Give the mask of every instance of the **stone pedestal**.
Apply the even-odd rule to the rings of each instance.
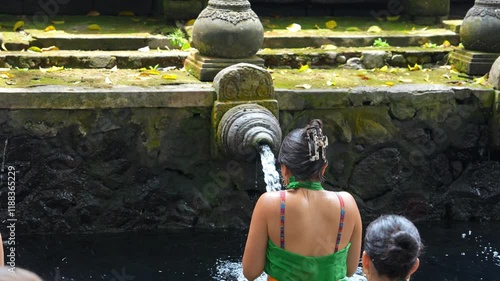
[[[488,73],[496,59],[500,56],[500,53],[491,53],[478,51],[474,51],[463,49],[457,49],[450,55],[450,63],[453,64],[456,69],[462,72],[466,73],[470,75],[484,75]]]
[[[197,50],[188,56],[184,63],[185,69],[192,75],[201,81],[213,81],[214,77],[223,69],[232,65],[240,63],[247,63],[261,67],[264,67],[264,59],[254,56],[247,58],[236,59],[218,58],[205,56],[201,55]]]

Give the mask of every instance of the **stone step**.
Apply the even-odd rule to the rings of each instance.
[[[303,30],[299,32],[290,32],[283,30],[265,31],[262,48],[303,48],[308,47],[319,48],[323,45],[334,45],[338,47],[365,47],[372,46],[377,39],[381,39],[393,46],[405,47],[412,46],[420,46],[426,43],[442,44],[446,40],[457,46],[460,42],[460,35],[448,29],[430,29],[409,32],[399,31],[391,31],[378,33],[354,32],[319,32],[315,30]],[[62,50],[135,50],[147,46],[153,49],[159,48],[174,48],[170,40],[164,35],[143,32],[131,33],[74,34],[63,32],[44,32],[27,30],[32,32],[28,41],[20,35],[12,32],[3,32],[5,47],[9,50],[18,51],[34,46],[42,48],[56,46]]]
[[[115,66],[121,69],[136,69],[158,65],[162,67],[173,66],[181,69],[190,51],[170,50],[164,50],[158,51],[154,49],[148,52],[132,51],[73,51],[63,50],[38,53],[16,51],[0,52],[0,67],[19,68],[45,68],[53,66],[64,66],[68,68],[111,68]],[[256,54],[264,59],[266,67],[279,68],[298,68],[302,65],[308,64],[312,67],[319,68],[333,68],[345,63],[350,58],[360,58],[364,56],[380,57],[391,66],[405,67],[409,64],[435,64],[444,63],[451,48],[426,48],[404,47],[380,48],[365,47],[361,48],[337,48],[333,50],[326,50],[317,48],[283,49],[262,49]],[[373,68],[369,64],[367,68]]]
[[[391,46],[398,46],[402,47],[415,46],[420,46],[426,43],[442,44],[446,40],[456,47],[460,42],[460,35],[448,29],[441,29],[433,29],[410,32],[398,31],[400,32],[382,32],[377,34],[362,32],[333,32],[319,36],[315,30],[306,30],[299,32],[291,33],[284,30],[268,32],[265,33],[263,48],[302,48],[309,47],[318,48],[324,45],[334,45],[338,47],[361,47],[372,46],[375,40],[380,39],[385,40]]]
[[[337,33],[326,35],[318,35],[311,32],[304,32],[293,34],[282,32],[266,32],[262,48],[303,48],[308,47],[319,48],[323,45],[334,45],[338,47],[363,47],[372,46],[375,40],[380,39],[387,41],[390,46],[399,46],[403,47],[414,46],[420,46],[426,43],[433,43],[440,44],[447,40],[453,45],[457,45],[461,42],[458,34],[449,30],[442,29],[439,33],[423,33],[417,34],[393,33],[369,35],[365,34]],[[5,47],[9,50],[20,50],[35,46],[42,48],[56,46],[62,50],[135,50],[147,46],[154,49],[158,48],[173,47],[170,41],[166,36],[160,35],[145,34],[85,34],[81,35],[75,34],[61,34],[60,36],[50,35],[45,36],[43,35],[34,36],[32,41],[11,41],[5,40]]]
[[[174,66],[178,68],[182,68],[184,60],[189,53],[188,52],[176,50],[162,51],[153,50],[149,52],[133,51],[68,51],[62,50],[58,51],[50,51],[38,53],[16,51],[0,52],[0,67],[37,68],[41,67],[45,68],[53,66],[63,66],[67,68],[111,68],[115,66],[122,68],[134,69],[158,65],[163,66]]]

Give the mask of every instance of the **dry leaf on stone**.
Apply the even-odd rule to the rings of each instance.
[[[441,46],[445,48],[451,47],[451,44],[448,40],[444,40],[443,44]]]
[[[334,20],[329,20],[331,21],[327,21],[325,24],[325,26],[329,29],[333,29],[337,27],[337,22]]]
[[[291,24],[285,28],[287,29],[287,30],[291,32],[296,32],[301,30],[301,26],[299,24],[293,23]]]
[[[351,32],[355,32],[362,31],[360,28],[356,27],[348,27],[346,30],[346,31]]]
[[[117,65],[114,66],[114,67],[110,69],[110,71],[115,72],[118,70]]]
[[[45,32],[54,31],[57,29],[52,25],[48,26],[44,29]]]
[[[29,50],[26,51],[33,53],[41,53],[42,51],[39,47],[33,46],[27,49]]]
[[[18,21],[14,24],[13,31],[17,31],[17,30],[25,25],[25,22],[23,21]]]
[[[296,85],[295,88],[297,88],[310,89],[312,86],[309,84],[299,84],[301,85]]]
[[[373,25],[375,26],[370,26],[367,31],[369,33],[381,33],[382,31],[382,30],[379,26]]]
[[[411,83],[414,81],[411,79],[406,79],[400,76],[398,79],[399,82],[406,83]]]
[[[97,24],[92,24],[88,26],[87,29],[93,31],[101,31],[101,27]]]
[[[106,77],[105,79],[105,83],[108,84],[113,84],[113,83],[109,77]]]
[[[384,83],[385,85],[390,86],[391,86],[391,87],[395,85],[395,83],[390,81],[388,81]]]
[[[15,76],[8,72],[3,71],[5,72],[1,72],[0,74],[0,78],[6,79],[10,79],[14,77]]]
[[[149,52],[150,51],[150,47],[148,46],[140,48],[139,47],[138,51],[143,52]]]
[[[173,74],[166,74],[162,76],[163,79],[170,80],[175,80],[177,79],[177,75]]]
[[[321,49],[329,51],[327,50],[335,50],[339,47],[336,46],[331,44],[326,44],[328,45],[323,45],[322,44]]]
[[[39,67],[39,70],[44,73],[47,72],[55,72],[64,70],[64,66],[59,67],[55,66],[53,66],[49,68],[43,68]]]
[[[305,72],[309,70],[310,70],[309,65],[305,64],[307,65],[303,65],[299,68],[298,72]]]
[[[336,82],[335,81],[331,81],[329,79],[326,83],[327,86],[336,86]]]
[[[48,51],[56,51],[61,50],[56,46],[49,46],[51,47],[41,48],[42,53],[43,52]]]
[[[411,71],[415,71],[422,70],[422,66],[417,64],[417,62],[413,67],[410,65],[408,65],[408,69]]]
[[[488,82],[488,74],[487,74],[483,76],[478,78],[474,78],[473,81],[474,79],[474,84],[486,85]]]

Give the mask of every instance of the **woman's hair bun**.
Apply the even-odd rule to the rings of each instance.
[[[418,254],[419,250],[419,242],[409,233],[405,231],[399,231],[392,234],[390,244],[387,255],[389,260],[395,260],[399,261],[404,264],[405,263],[413,263],[415,258]]]

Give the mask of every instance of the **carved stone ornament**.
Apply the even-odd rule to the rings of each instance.
[[[461,41],[466,49],[471,50],[489,52],[500,52],[500,0],[476,0],[474,5],[468,12],[465,17],[460,31]]]
[[[193,45],[203,56],[232,59],[238,59],[251,57],[255,55],[263,43],[263,27],[258,17],[250,8],[250,3],[246,0],[210,0],[208,5],[199,15],[194,24],[192,37]]]
[[[240,63],[224,69],[215,77],[213,85],[217,94],[217,100],[222,102],[227,101],[238,101],[247,100],[245,101],[268,99],[274,99],[274,89],[271,75],[264,69],[251,64],[244,63]]]

